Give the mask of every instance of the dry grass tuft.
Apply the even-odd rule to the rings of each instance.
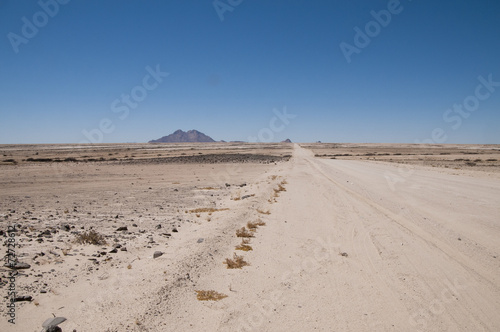
[[[253,231],[255,231],[258,227],[259,226],[264,226],[267,224],[259,219],[257,221],[251,222],[247,222],[247,228]]]
[[[218,209],[214,208],[199,208],[191,210],[188,212],[195,213],[200,213],[207,212],[211,213],[221,211],[230,210],[227,208]]]
[[[218,301],[228,297],[227,295],[220,293],[217,292],[213,290],[205,291],[200,291],[196,290],[197,295],[197,299],[200,301]]]
[[[240,270],[243,266],[247,266],[250,264],[245,261],[244,260],[242,256],[239,256],[235,253],[234,252],[233,259],[227,258],[226,259],[224,262],[224,264],[226,264],[228,269],[234,269],[239,268]]]
[[[217,190],[221,188],[217,188],[209,186],[209,187],[198,188],[201,190]]]
[[[241,244],[237,245],[235,249],[238,250],[246,251],[250,251],[254,249],[249,245],[250,241],[248,238],[243,238]]]
[[[253,232],[252,232],[248,230],[244,227],[240,228],[242,229],[237,229],[236,232],[236,236],[238,237],[247,238],[254,237]]]
[[[258,213],[267,215],[271,214],[269,210],[265,211],[258,209],[257,210]]]
[[[79,234],[76,237],[75,242],[81,244],[104,245],[107,244],[107,243],[103,235],[98,233],[94,230],[90,230],[90,231]]]

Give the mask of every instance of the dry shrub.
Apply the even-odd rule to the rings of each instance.
[[[249,245],[250,241],[248,238],[243,238],[241,244],[237,245],[235,249],[238,250],[246,251],[250,251],[254,249]]]
[[[271,214],[269,210],[265,211],[258,209],[257,210],[258,213],[267,215]]]
[[[238,190],[236,194],[234,195],[236,196],[231,195],[231,200],[237,201],[241,200],[241,191]]]
[[[188,212],[194,213],[198,213],[209,212],[209,213],[228,210],[230,209],[226,208],[218,209],[214,208],[199,208],[191,210]]]
[[[236,250],[249,251],[253,250],[253,249],[250,245],[244,244],[240,244],[235,247]]]
[[[257,221],[251,222],[247,222],[247,228],[253,231],[255,231],[258,227],[259,226],[264,226],[267,224],[259,219]]]
[[[227,295],[220,293],[217,292],[213,290],[205,291],[200,291],[196,290],[197,295],[197,299],[200,301],[218,301],[228,297]]]
[[[212,186],[208,187],[198,188],[201,190],[216,190],[220,188],[210,187]]]
[[[107,244],[107,243],[103,235],[98,233],[94,230],[90,230],[90,231],[79,234],[76,237],[75,242],[81,244],[82,244],[102,245]]]
[[[245,228],[246,227],[242,227],[241,229],[236,230],[236,236],[238,237],[247,238],[254,237],[253,233]]]
[[[242,256],[239,256],[235,253],[234,252],[233,259],[227,258],[226,259],[224,262],[224,264],[226,264],[228,269],[234,269],[239,268],[240,270],[243,266],[247,266],[250,264],[245,261],[244,260]]]

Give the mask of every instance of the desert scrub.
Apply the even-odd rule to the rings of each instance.
[[[247,222],[247,228],[250,230],[255,231],[258,227],[259,226],[264,226],[267,224],[259,219],[257,221],[251,222]]]
[[[197,299],[200,301],[218,301],[228,297],[227,295],[220,293],[217,292],[213,290],[203,291],[196,290],[197,295]]]
[[[261,214],[269,215],[270,213],[270,211],[269,210],[265,211],[258,209],[257,208],[257,212]]]
[[[102,245],[107,244],[107,243],[103,235],[98,233],[94,230],[90,230],[90,231],[78,234],[76,237],[75,242],[81,244]]]
[[[230,209],[226,208],[218,209],[214,208],[199,208],[191,210],[188,212],[194,213],[198,213],[209,212],[209,213],[228,210]]]
[[[226,258],[226,259],[223,263],[227,265],[227,269],[236,269],[236,268],[240,269],[244,266],[248,266],[250,264],[247,262],[243,260],[245,259],[241,256],[238,256],[235,252],[232,259],[228,258]]]
[[[238,250],[246,251],[250,251],[254,249],[249,245],[250,241],[248,238],[243,238],[241,244],[237,245],[235,249]]]
[[[238,237],[247,238],[254,237],[253,233],[245,228],[245,227],[240,228],[242,229],[237,229],[236,232],[236,236]]]

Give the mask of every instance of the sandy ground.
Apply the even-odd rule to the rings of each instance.
[[[394,164],[386,162],[314,158],[314,152],[295,145],[292,158],[289,162],[232,164],[148,165],[114,165],[78,163],[63,171],[59,181],[44,172],[48,165],[29,164],[20,168],[2,168],[0,182],[4,189],[0,196],[3,230],[9,224],[30,225],[17,235],[19,260],[31,264],[16,281],[20,295],[33,295],[32,302],[18,302],[15,325],[8,324],[3,299],[0,331],[40,331],[42,321],[54,315],[69,319],[60,325],[65,331],[322,331],[500,331],[500,203],[500,181],[494,173]],[[242,241],[234,235],[236,230],[257,219],[263,222],[250,240],[253,251],[236,251],[234,247]],[[76,244],[74,238],[91,227],[106,235],[107,245],[96,246]],[[223,261],[237,252],[251,265],[239,269],[227,269]],[[198,290],[213,290],[228,296],[220,301],[198,301]],[[227,209],[210,213],[192,211],[201,207]],[[126,247],[127,251],[110,252],[116,243]],[[153,259],[154,251],[161,251],[164,255]],[[54,231],[50,236],[42,234],[47,229]],[[120,226],[127,226],[127,231],[116,231]],[[25,187],[34,188],[28,195]]]
[[[461,170],[494,173],[500,178],[500,145],[496,144],[419,144],[392,144],[388,143],[384,144],[370,143],[359,144],[351,143],[311,143],[307,144],[301,144],[302,147],[312,150],[316,156],[322,158],[346,160],[364,160],[388,162],[412,166],[427,166],[439,168],[447,168],[460,171]]]

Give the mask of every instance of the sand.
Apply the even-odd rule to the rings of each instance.
[[[40,331],[42,322],[54,315],[68,318],[60,327],[65,331],[479,331],[500,330],[500,260],[500,181],[496,171],[411,165],[378,160],[346,160],[315,157],[316,151],[286,144],[270,147],[244,146],[246,153],[276,155],[277,161],[254,161],[227,163],[178,163],[109,161],[67,163],[25,162],[0,167],[0,229],[6,231],[7,225],[20,224],[16,253],[20,260],[32,266],[15,280],[19,295],[33,296],[31,302],[17,302],[15,325],[9,324],[5,315],[6,299],[2,298],[0,331]],[[234,250],[242,239],[236,237],[236,230],[257,219],[266,224],[257,228],[250,240],[252,251]],[[107,245],[76,244],[75,237],[91,228],[106,236]],[[224,261],[236,252],[250,264],[239,269],[227,269]],[[218,301],[198,301],[196,291],[212,290],[228,296]],[[287,154],[293,155],[289,161],[277,159]],[[198,212],[196,208],[210,208],[214,212]],[[122,245],[115,254],[110,252],[116,244]],[[2,268],[2,281],[10,269]],[[139,152],[148,146],[131,146]],[[186,155],[199,153],[189,148]],[[39,236],[48,229],[54,233]],[[6,285],[0,291],[6,297]],[[158,250],[162,256],[152,258]],[[116,231],[126,225],[127,231]]]

